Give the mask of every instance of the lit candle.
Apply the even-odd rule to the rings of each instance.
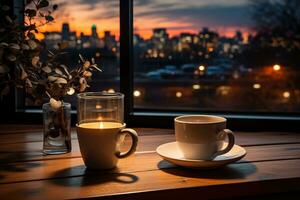
[[[119,128],[123,127],[123,124],[118,122],[110,122],[103,121],[99,122],[91,122],[83,123],[79,125],[80,128],[89,129],[112,129]]]

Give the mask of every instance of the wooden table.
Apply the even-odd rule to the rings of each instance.
[[[91,172],[86,170],[81,158],[75,132],[72,135],[73,149],[71,153],[61,155],[45,156],[41,153],[42,145],[42,134],[40,126],[20,125],[0,125],[0,199],[64,199],[87,198],[120,199],[172,199],[192,199],[225,198],[253,196],[264,198],[272,193],[270,199],[282,197],[284,199],[289,195],[300,194],[300,133],[284,133],[262,132],[253,133],[247,132],[236,132],[236,143],[246,148],[247,154],[245,158],[238,162],[216,170],[194,170],[181,168],[162,160],[155,152],[157,146],[167,142],[174,141],[174,131],[166,129],[153,129],[139,128],[140,139],[137,151],[134,155],[119,162],[118,168],[108,171]]]

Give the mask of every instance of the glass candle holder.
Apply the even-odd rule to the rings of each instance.
[[[77,111],[77,120],[78,124],[90,122],[115,122],[123,124],[124,122],[124,95],[120,93],[95,92],[88,92],[84,93],[78,94]]]
[[[86,93],[78,94],[78,100],[77,113],[78,119],[76,127],[81,154],[84,162],[88,169],[98,170],[101,169],[110,169],[115,167],[119,159],[127,157],[135,152],[138,140],[138,136],[135,130],[127,128],[123,118],[124,114],[124,95],[120,93],[92,92],[88,92]],[[121,153],[121,145],[123,142],[126,135],[130,136],[132,141],[130,146],[127,151]]]

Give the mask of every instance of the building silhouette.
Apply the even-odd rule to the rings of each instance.
[[[94,23],[91,28],[91,37],[94,39],[98,39],[97,27]]]

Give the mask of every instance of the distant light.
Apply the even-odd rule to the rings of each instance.
[[[201,65],[198,67],[199,71],[204,71],[205,70],[205,66]]]
[[[284,98],[290,98],[290,92],[286,91],[284,92],[282,93],[284,94],[282,94]]]
[[[256,84],[253,84],[253,88],[256,89],[260,89],[261,87],[262,86],[258,83],[254,83]]]
[[[233,78],[236,79],[240,78],[239,77],[239,74],[236,70],[233,74]]]
[[[218,93],[225,96],[226,95],[228,95],[231,89],[231,87],[229,86],[219,86],[217,89],[217,93]]]
[[[101,55],[98,51],[97,53],[96,51],[95,56],[99,58]]]
[[[279,71],[281,68],[281,66],[277,64],[276,63],[273,67],[274,71]]]
[[[213,52],[214,50],[215,49],[211,47],[209,48],[208,49],[209,52]]]
[[[164,57],[164,53],[159,53],[159,57],[163,58]]]
[[[177,98],[181,98],[182,97],[182,93],[178,91],[177,93],[176,91],[176,96]]]
[[[112,88],[110,88],[110,90],[109,88],[107,92],[110,93],[115,93],[115,90]]]
[[[141,96],[141,92],[139,90],[135,90],[133,94],[135,98],[136,97],[140,97]]]
[[[202,87],[198,84],[195,84],[192,86],[194,90],[198,90]]]
[[[96,103],[96,107],[95,105],[96,109],[101,109],[103,107],[101,105],[97,104]]]

